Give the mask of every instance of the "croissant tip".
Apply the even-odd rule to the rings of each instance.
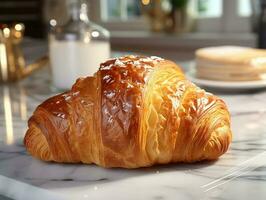
[[[41,130],[35,127],[37,126],[31,125],[28,129],[25,135],[24,140],[24,145],[29,153],[33,156],[39,159],[47,161],[53,160],[51,158],[51,155],[48,144],[45,137],[43,135],[40,131]]]

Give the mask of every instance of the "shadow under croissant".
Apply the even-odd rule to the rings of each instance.
[[[71,163],[65,163],[47,162],[36,159],[32,159],[32,160],[28,168],[29,173],[27,177],[23,178],[25,182],[43,182],[44,185],[47,182],[56,182],[56,188],[79,187],[94,185],[101,186],[101,184],[111,183],[127,179],[140,177],[142,178],[146,176],[163,174],[167,173],[176,172],[180,172],[184,174],[203,176],[198,170],[215,164],[218,160],[208,161],[203,161],[192,163],[175,163],[160,165],[156,165],[149,167],[144,167],[136,169],[112,168],[106,168],[100,167],[94,164],[85,164],[79,163],[75,164]],[[179,178],[179,176],[175,176],[177,177],[172,178]],[[55,184],[50,184],[53,185],[53,190]],[[29,157],[31,155],[26,155]],[[50,185],[47,187],[51,187]]]
[[[90,188],[96,185],[100,188],[102,184],[112,184],[116,182],[138,178],[158,178],[162,175],[167,175],[167,178],[172,179],[182,179],[181,182],[185,179],[193,180],[196,178],[206,178],[211,181],[211,172],[215,172],[217,160],[213,161],[203,161],[189,164],[185,163],[175,163],[164,165],[157,165],[150,167],[134,169],[111,168],[103,168],[93,164],[89,165],[80,163],[74,164],[63,164],[52,162],[47,162],[36,159],[30,156],[26,151],[22,143],[22,139],[18,139],[11,145],[5,145],[0,142],[0,160],[8,159],[5,162],[8,167],[2,171],[3,175],[9,177],[15,177],[20,181],[39,187],[49,189],[71,188],[80,187]],[[209,173],[202,173],[203,168],[208,168]],[[220,158],[222,159],[226,159],[226,154]],[[18,161],[18,162],[14,164],[14,159]],[[198,186],[203,183],[200,181]],[[1,156],[2,154],[6,157]]]

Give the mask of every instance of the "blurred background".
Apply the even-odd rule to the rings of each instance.
[[[228,44],[255,47],[259,45],[257,40],[261,10],[263,9],[263,1],[257,0],[88,0],[89,10],[89,16],[92,21],[104,27],[110,31],[111,35],[111,46],[112,50],[135,51],[164,56],[172,58],[185,59],[192,59],[194,49],[206,46],[219,45],[224,45]],[[0,22],[5,23],[22,22],[25,26],[25,37],[47,39],[48,32],[51,25],[64,25],[69,18],[69,8],[68,3],[76,0],[0,0]]]

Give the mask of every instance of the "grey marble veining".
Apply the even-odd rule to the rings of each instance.
[[[0,195],[16,199],[146,199],[152,199],[156,200],[163,199],[248,199],[266,199],[266,95],[266,91],[254,92],[250,94],[219,94],[227,103],[232,115],[233,141],[229,151],[218,160],[214,162],[202,162],[194,164],[173,164],[133,170],[115,169],[105,169],[94,165],[46,163],[35,159],[28,155],[23,145],[23,137],[27,128],[27,121],[37,105],[47,98],[55,94],[50,88],[50,77],[47,69],[45,68],[19,83],[6,85],[0,85]]]

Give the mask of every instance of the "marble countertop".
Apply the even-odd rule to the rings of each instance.
[[[215,162],[202,162],[194,164],[174,164],[133,170],[117,169],[106,169],[92,165],[46,163],[35,159],[28,155],[23,145],[23,137],[27,128],[27,120],[37,105],[50,96],[54,94],[50,87],[50,77],[46,67],[28,78],[18,83],[6,85],[0,85],[0,199],[25,199],[29,200],[54,199],[141,199],[145,200],[182,199],[252,199],[261,200],[266,198],[266,96],[266,91],[260,91],[247,94],[219,94],[228,104],[232,117],[233,141],[229,151]]]

